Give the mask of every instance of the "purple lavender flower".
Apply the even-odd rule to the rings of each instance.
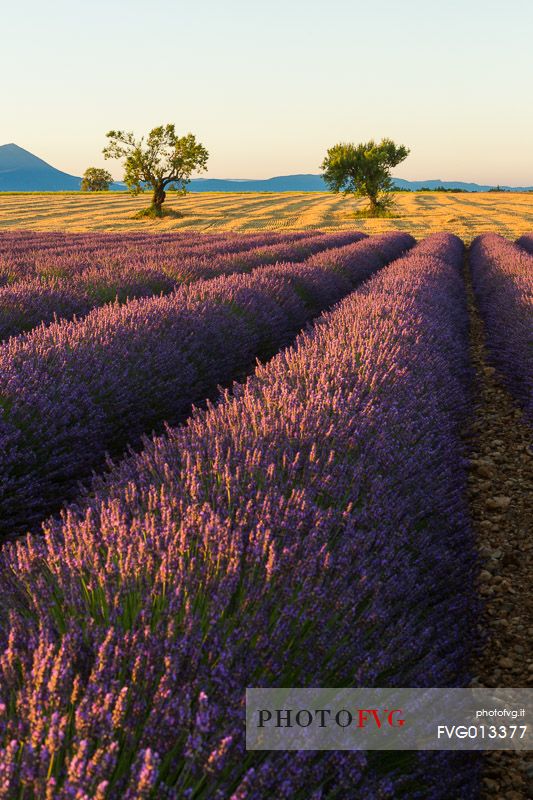
[[[185,286],[168,296],[145,298],[95,309],[83,319],[52,324],[23,337],[15,337],[0,346],[0,443],[5,456],[0,466],[0,534],[24,530],[72,496],[78,481],[89,477],[93,469],[103,465],[106,453],[119,454],[128,444],[135,445],[142,434],[162,427],[162,422],[177,423],[190,411],[191,405],[216,396],[218,385],[225,385],[249,371],[258,357],[265,359],[291,340],[306,322],[339,299],[393,257],[412,245],[412,238],[404,234],[386,234],[317,253],[301,263],[286,263],[258,268],[249,275],[228,275]],[[320,237],[322,244],[360,238],[356,233]]]
[[[533,362],[531,356],[533,337],[533,256],[527,251],[527,245],[533,238],[525,236],[518,240],[516,245],[496,234],[484,234],[473,241],[470,254],[474,292],[486,330],[488,351],[490,359],[503,378],[508,388],[522,406],[529,421],[533,423]]]
[[[42,240],[54,242],[58,234],[39,235],[37,250],[35,240],[25,234],[0,234],[0,340],[58,319],[85,315],[92,309],[110,302],[125,302],[128,298],[141,297],[170,292],[176,287],[199,279],[234,273],[248,272],[255,267],[280,261],[299,261],[330,247],[347,244],[365,237],[357,231],[335,234],[281,234],[228,235],[224,238],[205,236],[199,241],[183,234],[151,236],[93,234],[68,236],[62,246],[46,248]],[[26,249],[19,243],[27,240]]]
[[[0,555],[0,645],[0,745],[4,796],[56,796],[153,797],[227,800],[308,797],[428,798],[475,797],[476,777],[471,761],[440,754],[413,754],[406,768],[377,765],[363,753],[246,753],[244,741],[244,697],[246,686],[406,686],[465,685],[478,612],[473,586],[474,550],[465,501],[466,475],[461,429],[470,409],[467,311],[461,272],[462,246],[453,236],[431,238],[373,276],[244,383],[233,387],[217,405],[195,411],[187,424],[151,440],[96,481],[86,502],[45,525],[44,534],[4,545]],[[344,280],[350,263],[326,254]]]

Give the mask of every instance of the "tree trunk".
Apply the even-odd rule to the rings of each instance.
[[[162,185],[155,185],[154,189],[152,201],[152,207],[156,214],[161,216],[162,212],[162,205],[166,197],[166,193]]]
[[[379,210],[379,206],[378,202],[377,197],[376,195],[369,195],[369,201],[370,203],[369,208],[370,212],[373,216],[377,214]]]

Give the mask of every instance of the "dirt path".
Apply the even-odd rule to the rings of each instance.
[[[469,501],[483,567],[479,577],[479,589],[486,602],[484,626],[490,635],[487,644],[474,667],[475,685],[490,687],[524,687],[533,685],[533,660],[531,643],[533,639],[533,540],[531,533],[533,514],[533,440],[531,429],[525,424],[520,410],[488,364],[483,323],[474,304],[470,272],[467,265],[466,277],[471,324],[471,354],[476,373],[476,405],[475,420],[470,434],[471,468],[469,479]],[[495,751],[484,755],[486,766],[481,797],[502,800],[519,800],[533,796],[533,760],[529,754]]]

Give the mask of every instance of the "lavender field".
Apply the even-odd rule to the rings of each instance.
[[[478,754],[246,751],[244,703],[246,687],[456,687],[480,681],[479,655],[489,634],[483,619],[491,594],[480,590],[479,522],[472,510],[471,471],[483,466],[475,434],[481,400],[472,342],[478,317],[489,368],[524,426],[533,424],[533,233],[513,242],[493,233],[480,235],[468,249],[456,235],[436,232],[418,241],[405,232],[366,235],[348,229],[337,233],[108,234],[0,233],[0,800],[337,800],[352,799],[473,800],[482,796],[484,775]],[[485,532],[500,521],[492,515]]]
[[[533,235],[521,237],[515,245],[497,234],[485,234],[474,240],[471,250],[471,259],[474,289],[486,327],[490,359],[504,379],[511,392],[522,404],[531,423],[533,423],[533,380],[532,357],[533,333]]]

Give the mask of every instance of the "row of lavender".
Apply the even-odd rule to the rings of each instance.
[[[509,389],[524,408],[528,419],[533,423],[533,254],[533,236],[523,236],[515,245],[497,234],[484,234],[475,239],[471,247],[470,258],[475,296],[485,325],[489,355],[494,365],[502,375]]]
[[[188,285],[172,294],[98,308],[80,321],[55,323],[23,337],[13,337],[0,347],[0,442],[4,457],[0,465],[0,535],[37,522],[75,489],[77,481],[85,478],[104,461],[106,451],[115,454],[164,421],[176,424],[192,406],[215,393],[219,384],[227,384],[253,367],[256,358],[266,358],[290,341],[306,322],[348,293],[371,273],[415,244],[411,236],[397,233],[374,237],[320,253],[304,262],[263,267],[248,275],[232,275]],[[358,238],[353,234],[340,240]]]
[[[446,800],[475,797],[476,771],[462,768],[457,754],[411,754],[407,763],[369,759],[364,753],[253,753],[245,751],[243,702],[245,686],[426,686],[464,685],[477,612],[473,598],[473,546],[464,507],[465,478],[459,430],[469,407],[467,317],[460,268],[463,244],[453,236],[432,236],[358,290],[215,408],[196,413],[187,425],[149,443],[98,484],[87,509],[73,510],[61,521],[46,526],[44,535],[4,546],[0,571],[2,638],[0,718],[0,797],[123,799],[253,800],[356,797]]]
[[[204,244],[183,251],[173,243],[174,255],[170,259],[164,248],[153,250],[154,245],[142,245],[137,251],[125,248],[118,260],[109,259],[80,271],[74,271],[62,277],[38,277],[26,278],[0,289],[0,340],[59,318],[67,319],[86,314],[92,309],[113,301],[124,302],[130,298],[150,296],[161,293],[168,293],[180,285],[225,274],[249,272],[257,266],[284,261],[301,261],[316,253],[356,241],[364,237],[360,232],[279,237],[278,243],[260,242],[256,236],[251,242],[245,237],[240,238],[242,249],[228,252],[222,242],[213,243],[205,236]],[[68,252],[77,268],[83,262],[80,253]],[[50,269],[61,270],[61,260],[51,259]]]
[[[526,250],[529,254],[533,255],[533,233],[528,233],[530,234],[525,234],[518,238],[516,242],[517,245]]]
[[[140,266],[162,266],[186,255],[193,255],[200,250],[208,256],[243,251],[256,247],[304,239],[318,232],[292,232],[282,233],[265,231],[250,234],[223,233],[206,235],[195,232],[151,234],[141,233],[89,233],[77,234],[52,232],[42,233],[23,231],[0,232],[0,285],[12,284],[23,278],[52,278],[69,277],[87,269],[109,265],[124,266],[133,261]]]

